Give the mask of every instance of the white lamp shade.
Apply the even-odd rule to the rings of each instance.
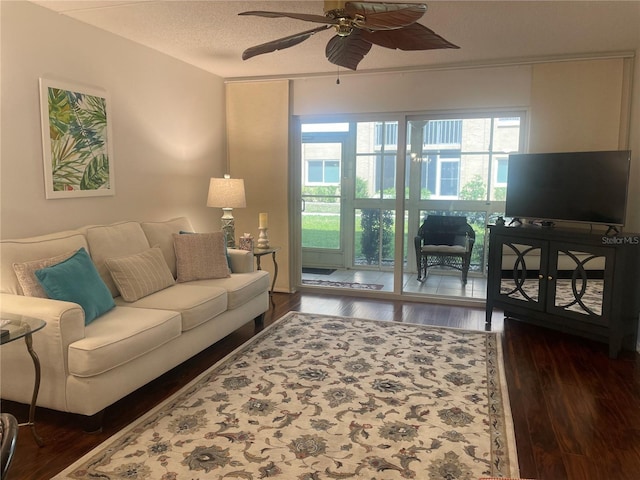
[[[246,206],[244,183],[244,179],[233,179],[226,176],[223,178],[211,178],[209,187],[207,203],[207,207],[232,208],[242,208]]]

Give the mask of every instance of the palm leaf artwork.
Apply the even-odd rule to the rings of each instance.
[[[51,143],[51,168],[54,191],[100,190],[110,188],[109,159],[107,148],[107,121],[106,100],[100,97],[57,88],[48,87],[48,96],[49,135]]]

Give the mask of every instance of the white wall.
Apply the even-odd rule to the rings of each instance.
[[[1,7],[1,85],[0,238],[11,238],[44,233],[95,223],[106,223],[122,220],[161,220],[187,214],[198,231],[220,230],[221,210],[205,207],[209,177],[222,175],[226,167],[224,87],[222,79],[154,51],[28,2],[2,2]],[[45,200],[38,81],[41,76],[101,87],[109,92],[111,103],[116,196],[108,197]]]

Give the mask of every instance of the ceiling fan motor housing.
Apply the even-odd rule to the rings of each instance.
[[[353,29],[352,23],[350,19],[346,18],[339,18],[339,23],[335,25],[335,28],[338,36],[344,37],[350,35]]]

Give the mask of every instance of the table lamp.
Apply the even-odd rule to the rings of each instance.
[[[223,178],[211,178],[208,193],[207,206],[222,208],[224,214],[221,218],[222,230],[225,234],[227,247],[231,248],[235,248],[235,228],[234,219],[232,212],[232,208],[242,208],[246,207],[244,179],[233,179],[226,173]]]

